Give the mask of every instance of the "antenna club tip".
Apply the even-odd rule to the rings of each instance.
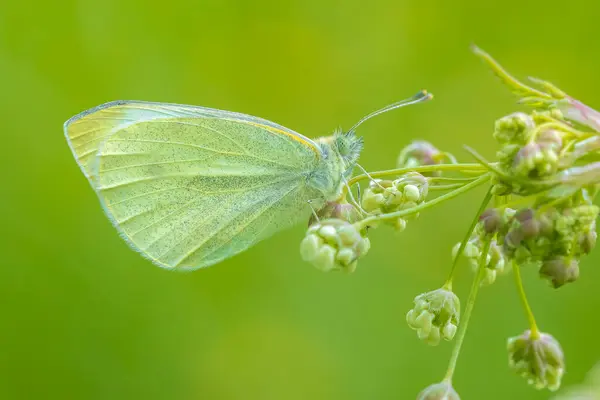
[[[430,100],[434,97],[432,93],[429,93],[426,89],[422,89],[415,97],[419,99],[426,100]]]

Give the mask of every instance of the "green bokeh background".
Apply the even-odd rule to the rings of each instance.
[[[329,134],[338,124],[347,128],[367,112],[426,88],[437,96],[434,102],[387,114],[362,126],[366,146],[360,162],[369,170],[393,167],[398,150],[413,137],[424,138],[468,161],[461,145],[467,143],[491,158],[495,152],[491,132],[495,119],[516,109],[514,99],[467,49],[475,41],[517,75],[545,77],[592,106],[600,106],[599,1],[574,1],[326,1],[70,0],[46,2],[5,2],[0,5],[0,115],[2,123],[2,228],[0,282],[0,399],[413,399],[421,388],[442,378],[451,347],[447,342],[434,349],[421,343],[403,321],[415,295],[440,286],[449,268],[451,246],[462,237],[483,193],[473,193],[424,214],[399,236],[385,228],[374,232],[372,250],[353,275],[323,274],[301,261],[297,251],[304,227],[289,230],[216,267],[187,274],[163,271],[129,250],[103,214],[97,200],[73,159],[62,134],[62,122],[80,111],[113,99],[133,99],[194,104],[248,113],[276,121],[311,137]],[[527,327],[510,278],[482,290],[458,365],[455,384],[463,399],[548,399],[548,392],[536,392],[508,370],[504,341]],[[526,283],[540,325],[563,343],[569,369],[564,384],[577,383],[600,358],[599,249],[582,264],[582,278],[556,292],[538,279],[534,271],[526,271]],[[465,300],[471,275],[464,264],[455,289]]]

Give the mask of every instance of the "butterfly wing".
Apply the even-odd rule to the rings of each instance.
[[[135,249],[158,265],[166,268],[193,269],[211,265],[242,251],[270,235],[295,223],[308,213],[307,201],[323,196],[307,185],[308,177],[322,158],[319,149],[310,139],[271,122],[247,115],[197,107],[137,102],[117,102],[97,108],[73,118],[65,124],[66,134],[74,154],[84,172],[96,190],[107,214],[127,242]]]

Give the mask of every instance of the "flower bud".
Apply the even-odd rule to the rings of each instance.
[[[423,202],[428,194],[428,183],[426,178],[422,175],[416,172],[412,172],[403,175],[393,181],[373,180],[365,191],[362,197],[361,204],[364,210],[370,213],[377,214],[389,213],[413,207]]]
[[[323,207],[316,212],[316,216],[312,214],[308,225],[311,226],[319,220],[328,219],[340,219],[352,223],[356,222],[361,219],[362,216],[355,206],[346,202],[335,202],[331,201],[326,203]]]
[[[578,262],[576,259],[560,256],[556,256],[544,261],[539,271],[540,276],[549,280],[552,284],[554,288],[558,288],[567,283],[575,281],[579,276],[579,269]]]
[[[547,388],[553,391],[559,388],[565,367],[563,352],[558,342],[549,334],[542,333],[537,337],[532,337],[531,333],[528,329],[522,335],[508,339],[509,364],[510,368],[526,379],[532,385],[538,389]]]
[[[504,221],[502,213],[500,210],[493,208],[486,210],[480,215],[479,220],[482,225],[484,232],[488,234],[492,234],[497,232],[501,228],[505,221]]]
[[[534,178],[552,175],[558,170],[558,155],[554,149],[550,146],[543,146],[537,143],[526,143],[518,152],[514,158],[512,168],[516,174],[526,177]]]
[[[563,133],[555,129],[545,129],[539,133],[536,141],[541,145],[546,147],[550,147],[554,150],[558,150],[562,148],[563,140]]]
[[[595,246],[597,239],[596,224],[595,220],[590,226],[590,227],[587,231],[585,230],[580,233],[578,242],[581,252],[588,255]]]
[[[523,144],[529,139],[532,130],[535,126],[535,123],[532,117],[522,112],[517,112],[501,118],[496,121],[493,136],[500,143],[514,143],[514,142]]]
[[[441,153],[437,148],[427,141],[418,140],[414,141],[404,148],[402,150],[398,158],[397,163],[397,168],[407,168],[428,165],[440,164],[439,158]]]
[[[460,400],[459,396],[450,383],[444,382],[433,384],[424,389],[417,397],[417,400]]]
[[[457,296],[451,291],[441,288],[434,291],[421,294],[414,299],[415,307],[409,311],[406,317],[408,325],[417,332],[419,338],[429,344],[434,346],[439,344],[441,338],[449,341],[453,338],[456,332],[460,317],[460,302]]]
[[[337,219],[330,219],[319,222],[313,225],[309,228],[305,237],[301,242],[300,251],[302,259],[311,263],[317,268],[324,271],[341,270],[348,272],[352,272],[356,269],[357,260],[368,252],[370,245],[369,239],[362,236],[355,226],[345,221]]]
[[[407,201],[410,201],[418,204],[424,201],[428,194],[428,182],[426,177],[417,172],[409,172],[396,179],[393,183],[397,190],[402,192]]]
[[[520,223],[520,228],[524,241],[535,237],[539,234],[540,230],[540,223],[536,219],[534,210],[530,208],[527,208],[518,210],[514,216],[514,219]]]

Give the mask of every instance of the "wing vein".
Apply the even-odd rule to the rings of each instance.
[[[233,237],[244,229],[253,222],[259,217],[272,208],[274,204],[278,202],[287,196],[291,192],[296,190],[300,185],[296,185],[289,190],[278,197],[274,200],[270,202],[270,204],[235,231],[231,238],[227,241],[223,243],[218,247],[212,250],[207,254],[209,255],[223,247],[226,244],[230,242]],[[196,252],[207,242],[218,233],[222,231],[227,225],[227,224],[220,228],[220,229],[204,238],[202,242],[196,246],[185,255],[177,260],[173,267],[177,267],[184,261],[190,257]],[[230,219],[230,221],[239,216],[239,212],[235,217]],[[168,253],[168,252],[163,253],[159,258]],[[193,229],[196,230],[198,225]]]

